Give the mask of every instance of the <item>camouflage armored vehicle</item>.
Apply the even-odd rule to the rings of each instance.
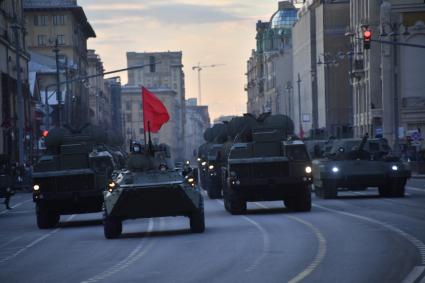
[[[207,161],[208,159],[207,157],[210,144],[213,141],[212,128],[207,128],[209,129],[206,129],[203,135],[204,139],[206,142],[201,145],[198,150],[198,159],[197,157],[198,166],[200,181],[202,188],[206,189],[206,177],[208,173],[208,165]]]
[[[52,228],[60,221],[60,215],[69,214],[98,212],[102,210],[103,197],[102,193],[113,171],[116,167],[112,153],[108,151],[105,145],[107,138],[106,132],[94,126],[87,125],[79,130],[72,129],[56,128],[51,130],[45,140],[46,148],[46,153],[40,157],[34,168],[33,179],[33,199],[36,204],[36,212],[37,224],[40,229]]]
[[[128,158],[127,170],[123,170],[108,186],[108,189],[104,191],[104,234],[107,239],[118,238],[122,231],[122,221],[129,219],[171,216],[185,216],[190,218],[190,230],[195,233],[203,233],[205,228],[204,217],[203,197],[195,183],[193,176],[189,174],[183,177],[179,171],[173,170],[168,161],[170,157],[168,147],[161,145],[153,148],[153,153],[147,152],[146,154],[136,148]]]
[[[294,132],[294,126],[292,121],[288,116],[264,114],[257,119],[250,115],[233,119],[229,124],[229,134],[234,139],[232,143],[227,144],[226,154],[228,155],[226,167],[223,171],[224,187],[224,200],[225,208],[232,214],[239,214],[246,211],[246,203],[254,201],[267,201],[282,200],[289,209],[297,211],[311,211],[311,195],[310,186],[312,182],[312,174],[311,162],[305,144],[299,140],[287,140]]]
[[[354,190],[365,189],[369,187],[378,187],[380,196],[385,197],[403,197],[405,192],[405,185],[407,180],[411,175],[410,170],[397,158],[390,155],[391,150],[385,139],[375,139],[369,140],[367,134],[361,139],[351,139],[335,140],[332,149],[325,159],[313,160],[313,166],[315,193],[318,197],[327,199],[336,198],[338,193],[338,188],[346,188]]]

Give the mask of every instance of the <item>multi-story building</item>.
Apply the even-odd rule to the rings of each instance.
[[[185,78],[183,70],[182,57],[182,52],[146,52],[142,53],[132,52],[127,52],[127,67],[145,65],[155,63],[155,68],[148,67],[128,71],[128,87],[135,86],[139,87],[142,85],[156,93],[160,90],[173,95],[169,95],[169,98],[174,97],[174,105],[172,105],[173,113],[170,113],[172,123],[175,127],[176,134],[173,138],[171,146],[176,149],[176,159],[183,159],[185,155],[184,151],[185,137]]]
[[[184,143],[179,138],[181,134],[179,125],[180,121],[178,120],[180,108],[176,101],[177,93],[170,89],[150,88],[150,90],[156,97],[160,99],[167,109],[170,119],[167,123],[163,125],[158,133],[152,133],[151,135],[153,143],[159,144],[164,143],[168,144],[171,148],[172,156],[175,160],[180,160],[184,159],[183,148],[184,150]],[[142,103],[141,86],[135,85],[127,85],[122,87],[122,99],[121,97],[125,134],[125,140],[126,150],[130,150],[128,146],[131,142],[135,142],[145,143],[144,135],[145,131],[143,124],[143,110]]]
[[[27,51],[25,37],[25,28],[22,9],[22,1],[18,0],[4,0],[0,2],[0,122],[1,126],[0,131],[0,156],[5,159],[12,162],[19,160],[18,151],[18,133],[19,119],[23,119],[24,123],[24,158],[28,159],[29,152],[31,148],[31,141],[37,129],[32,124],[34,114],[31,110],[32,102],[32,97],[30,96],[28,80],[28,65],[29,55]],[[18,97],[18,83],[17,78],[19,70],[23,97]],[[20,101],[24,106],[24,113],[20,113]],[[20,50],[17,57],[16,47]],[[19,61],[20,68],[17,67]]]
[[[381,44],[377,42],[372,42],[370,50],[364,50],[362,44],[358,39],[362,37],[363,30],[366,25],[372,31],[374,39],[380,39],[388,41],[396,40],[402,43],[425,45],[425,5],[423,1],[417,0],[360,0],[351,2],[351,20],[350,29],[355,48],[356,57],[353,70],[355,99],[354,106],[354,123],[357,136],[367,132],[387,138],[392,144],[396,135],[394,113],[399,113],[398,136],[402,138],[414,130],[420,135],[425,132],[425,81],[422,77],[420,70],[425,63],[425,57],[422,49],[405,46],[395,47],[389,44]],[[391,27],[397,27],[396,31],[391,29]]]
[[[252,50],[252,54],[247,63],[247,81],[246,90],[248,94],[248,102],[247,104],[248,112],[257,115],[264,112],[270,112],[274,114],[285,114],[290,115],[291,109],[291,103],[288,94],[288,86],[290,86],[292,81],[292,34],[291,27],[295,23],[297,15],[297,10],[291,1],[280,1],[278,5],[278,9],[272,16],[269,22],[258,21],[256,26],[257,32],[256,38],[257,44],[256,50]]]
[[[78,6],[76,0],[64,0],[60,1],[52,0],[23,0],[26,24],[27,40],[27,46],[31,51],[49,56],[56,56],[53,52],[56,46],[59,50],[60,63],[59,64],[59,69],[70,69],[74,71],[70,73],[68,78],[79,76],[86,76],[88,67],[87,52],[87,40],[92,37],[96,37],[95,33],[88,20],[82,7]],[[89,101],[88,90],[83,82],[78,81],[67,85],[63,89],[62,99],[65,103],[65,109],[64,122],[79,126],[89,121]],[[66,80],[62,76],[61,81]]]
[[[208,111],[208,106],[197,106],[197,98],[186,99],[186,136],[185,145],[186,159],[191,161],[191,163],[195,163],[197,156],[197,151],[200,145],[204,143],[203,134],[205,130],[210,126],[210,119]]]
[[[298,20],[294,25],[292,30],[293,38],[293,79],[290,87],[289,87],[293,109],[292,116],[298,133],[302,127],[302,131],[314,135],[321,133],[338,137],[345,137],[351,135],[352,119],[352,99],[349,75],[349,67],[352,57],[350,42],[344,35],[349,24],[349,0],[329,1],[309,0],[299,9]]]
[[[93,50],[88,50],[88,76],[95,76],[95,77],[90,78],[87,85],[89,93],[90,118],[90,122],[95,125],[97,125],[107,129],[111,127],[111,89],[109,83],[105,81],[104,76],[96,76],[94,75],[102,74],[104,71],[103,63],[99,55]]]
[[[106,83],[109,85],[111,93],[110,98],[110,102],[111,109],[110,107],[111,117],[111,128],[117,136],[121,137],[123,142],[124,136],[124,132],[122,114],[121,90],[122,86],[121,85],[121,77],[114,77],[106,79]]]

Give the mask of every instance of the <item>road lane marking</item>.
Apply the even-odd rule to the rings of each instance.
[[[17,237],[16,237],[1,245],[0,244],[0,249],[2,249],[12,243],[18,240],[24,236],[19,236]]]
[[[240,217],[244,219],[251,224],[258,230],[259,230],[263,240],[262,247],[263,245],[261,254],[257,257],[253,263],[245,269],[245,272],[251,272],[257,267],[258,267],[261,262],[265,257],[270,250],[270,238],[267,232],[259,223],[252,219],[244,215],[239,215]],[[220,206],[224,205],[224,202],[220,200],[216,200],[216,202],[220,204]],[[205,195],[205,192],[202,193]]]
[[[99,274],[93,277],[81,282],[82,283],[91,283],[100,281],[105,279],[123,270],[141,258],[153,247],[154,241],[152,241],[146,245],[144,244],[148,240],[147,236],[148,236],[152,233],[154,226],[154,221],[150,217],[147,232],[146,230],[145,236],[139,244],[132,250],[128,256],[116,264],[111,268],[106,271]],[[160,228],[162,227],[163,219],[161,218]]]
[[[56,233],[61,230],[61,228],[57,228],[52,231],[48,233],[43,235],[35,240],[29,244],[19,249],[19,250],[12,254],[4,258],[0,259],[0,264],[2,264],[14,258],[23,253],[27,250],[31,248],[42,241]],[[73,219],[76,215],[72,215],[64,222],[68,222]]]
[[[425,193],[425,189],[415,188],[417,187],[406,186],[406,189],[411,190],[417,192]]]
[[[28,199],[12,206],[10,207],[13,209],[18,207],[30,201],[32,201],[32,197],[31,199]],[[5,214],[9,212],[12,212],[12,210],[2,210],[1,212],[0,210],[0,215]]]
[[[425,245],[422,241],[411,235],[392,225],[375,219],[360,215],[343,211],[338,210],[325,207],[317,204],[313,204],[313,206],[324,210],[348,216],[365,221],[371,223],[381,226],[392,232],[394,232],[400,236],[404,238],[409,242],[415,246],[421,258],[420,267],[425,266]],[[407,282],[414,282],[419,279],[420,276],[416,278],[412,281]],[[409,274],[405,280],[411,275]],[[411,273],[415,270],[414,269]]]
[[[327,250],[327,242],[324,236],[319,229],[309,222],[298,217],[285,215],[289,218],[302,224],[306,226],[313,231],[315,235],[318,242],[318,249],[315,257],[313,261],[309,264],[310,265],[294,277],[287,282],[289,283],[295,283],[300,282],[317,269],[317,268],[323,261],[325,257]],[[255,202],[255,204],[266,209],[270,209],[269,207],[261,203]]]

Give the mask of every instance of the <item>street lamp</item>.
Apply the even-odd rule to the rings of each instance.
[[[403,36],[407,36],[410,34],[407,27],[401,23],[393,22],[386,22],[382,24],[381,33],[381,37],[385,37],[390,36],[392,40],[393,65],[393,82],[394,84],[393,89],[394,111],[394,123],[393,127],[394,135],[394,145],[393,152],[394,156],[399,157],[400,155],[399,132],[399,103],[398,86],[399,88],[398,81],[398,75],[397,70],[398,60],[397,51],[398,53],[397,45],[400,28],[403,26],[404,28]],[[390,28],[391,34],[387,34],[385,26]]]

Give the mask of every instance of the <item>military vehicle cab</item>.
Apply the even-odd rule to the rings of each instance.
[[[169,148],[163,145],[153,147],[146,151],[132,151],[127,162],[127,169],[119,172],[114,180],[109,183],[107,188],[104,192],[104,234],[107,239],[111,239],[119,237],[122,232],[122,222],[131,219],[173,216],[185,216],[189,218],[190,226],[190,230],[194,233],[203,233],[205,228],[203,198],[192,174],[182,174],[181,170],[175,170],[169,161],[170,157]]]
[[[325,158],[313,161],[313,166],[315,193],[318,197],[327,199],[336,198],[338,194],[338,189],[342,188],[354,190],[364,190],[370,187],[377,187],[381,197],[403,197],[405,193],[405,185],[411,174],[410,169],[405,166],[398,158],[391,156],[391,149],[385,139],[369,139],[367,134],[361,139],[350,139],[334,140],[332,148]]]
[[[231,145],[227,161],[227,166],[224,177],[227,181],[224,190],[224,202],[226,210],[233,214],[239,214],[246,211],[246,203],[256,201],[269,201],[282,200],[289,209],[297,211],[309,211],[311,207],[311,193],[310,186],[312,182],[312,171],[310,158],[305,144],[299,140],[287,140],[293,133],[293,122],[289,117],[282,115],[262,115],[255,122],[252,117],[246,116],[241,119],[229,123],[232,132],[235,128],[244,129],[236,135],[235,140],[240,140]]]
[[[114,158],[105,145],[107,139],[106,132],[93,126],[87,126],[77,131],[63,128],[56,128],[51,130],[45,140],[47,148],[34,167],[33,180],[33,200],[36,204],[36,214],[37,224],[40,229],[53,228],[60,220],[60,215],[68,214],[97,212],[101,211],[103,202],[102,193],[115,167]]]

